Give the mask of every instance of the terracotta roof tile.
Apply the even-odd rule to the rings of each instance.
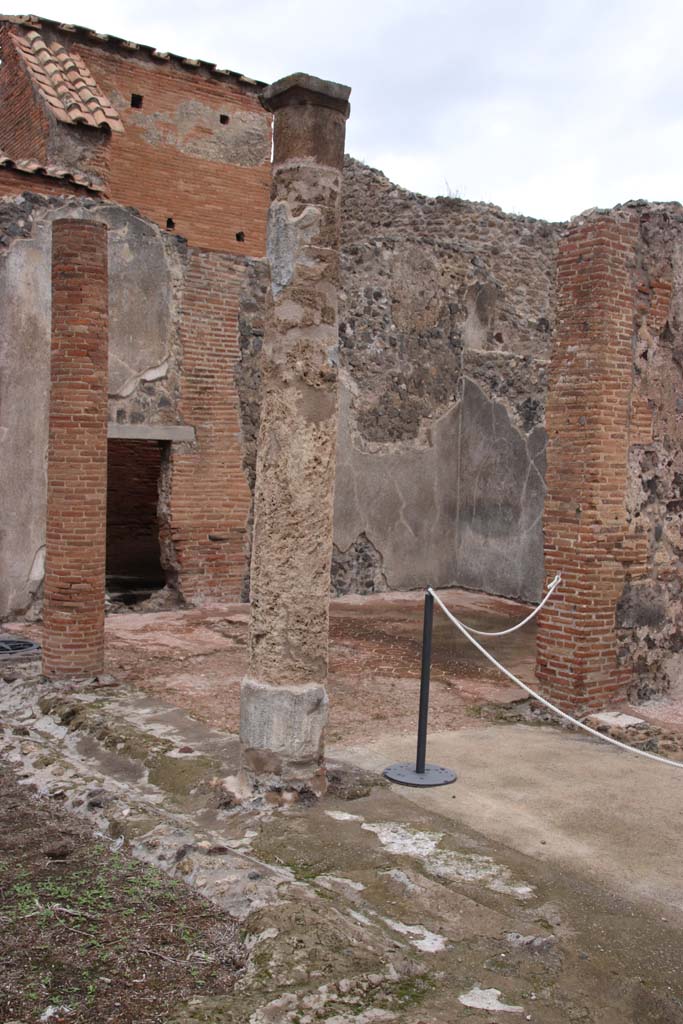
[[[233,78],[245,85],[259,90],[267,84],[236,72],[218,68],[215,64],[200,60],[196,61],[171,53],[163,53],[148,45],[125,40],[115,36],[97,32],[82,26],[77,26],[31,15],[0,15],[0,21],[25,28],[46,28],[62,33],[68,33],[87,43],[94,42],[117,47],[125,50],[136,51],[140,54],[158,60],[171,61],[189,69],[201,68],[211,74],[221,78]]]
[[[30,30],[23,33],[12,33],[12,39],[29,72],[55,116],[64,123],[86,125],[97,128],[106,126],[112,131],[123,132],[123,126],[120,118],[110,101],[99,89],[90,71],[78,55],[69,53],[58,41],[48,44],[36,30]]]
[[[0,149],[0,168],[5,168],[27,174],[42,176],[74,183],[93,192],[101,192],[103,188],[87,175],[81,172],[73,171],[51,164],[42,164],[36,160],[28,159],[14,160]]]

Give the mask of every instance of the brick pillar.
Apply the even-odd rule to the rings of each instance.
[[[47,484],[47,535],[44,616],[44,674],[52,679],[83,679],[103,671],[107,456],[108,277],[106,225],[79,220],[60,220],[53,222],[51,379]]]
[[[242,463],[238,393],[233,376],[239,353],[238,324],[240,291],[245,266],[229,254],[193,250],[189,256],[182,297],[179,332],[183,355],[180,410],[184,421],[196,427],[196,445],[172,446],[169,526],[177,567],[179,593],[191,602],[211,598],[240,601],[247,567],[246,535],[251,496]]]
[[[564,709],[580,712],[601,708],[621,692],[631,676],[629,670],[618,663],[615,627],[615,608],[623,588],[627,565],[633,555],[626,515],[626,495],[631,424],[635,288],[633,264],[638,232],[637,219],[630,214],[597,216],[570,228],[560,247],[558,262],[558,326],[550,367],[547,414],[548,449],[547,494],[544,513],[545,567],[548,579],[561,571],[564,583],[540,617],[537,653],[537,673],[543,693]]]
[[[346,118],[349,112],[349,88],[303,75],[293,75],[267,88],[262,98],[265,106],[274,112],[274,168],[267,241],[271,280],[267,296],[262,363],[262,403],[257,455],[251,581],[250,671],[242,686],[240,729],[243,771],[250,783],[260,786],[324,789],[323,740],[327,711],[329,600],[336,434],[340,202]]]

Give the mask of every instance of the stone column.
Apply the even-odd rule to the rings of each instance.
[[[267,246],[272,281],[268,292],[262,358],[262,405],[257,460],[251,578],[250,670],[242,685],[240,730],[243,778],[258,788],[310,789],[320,794],[326,788],[323,759],[327,701],[329,603],[336,435],[340,203],[346,118],[350,88],[297,73],[266,88],[261,101],[274,113],[274,166]]]
[[[80,220],[58,220],[53,223],[52,248],[52,325],[47,497],[46,563],[44,612],[43,672],[52,679],[84,679],[97,674],[103,670],[107,459],[108,262],[106,225]]]

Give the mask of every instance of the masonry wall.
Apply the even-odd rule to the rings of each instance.
[[[162,227],[167,226],[196,246],[247,256],[262,256],[265,250],[265,225],[270,189],[271,118],[258,101],[259,84],[246,82],[237,74],[216,74],[196,61],[152,53],[146,48],[99,39],[86,30],[62,31],[45,22],[36,27],[47,42],[57,41],[84,60],[101,90],[108,96],[121,117],[125,131],[111,134],[92,128],[61,124],[46,114],[11,46],[3,46],[13,67],[0,71],[0,93],[6,127],[0,130],[0,147],[15,155],[48,160],[52,163],[96,173],[109,198],[135,207]],[[5,26],[3,32],[22,32],[20,26]],[[140,106],[132,107],[132,96],[140,97]]]
[[[265,225],[270,186],[270,118],[260,105],[254,88],[247,90],[228,82],[213,79],[200,69],[179,68],[172,64],[79,43],[74,48],[84,57],[99,84],[114,103],[124,123],[124,134],[112,136],[108,193],[116,201],[133,205],[162,226],[171,218],[176,232],[198,246],[249,256],[262,256],[265,250]],[[131,107],[132,93],[143,96],[143,105],[139,110]],[[230,117],[226,125],[220,123],[221,114]]]
[[[683,680],[683,211],[678,203],[635,207],[640,225],[634,272],[636,292],[633,328],[633,382],[632,415],[634,423],[627,462],[626,514],[629,532],[634,536],[639,557],[629,569],[616,609],[616,628],[620,657],[630,670],[630,694],[641,698],[668,691]]]
[[[0,201],[0,473],[0,618],[36,613],[40,607],[44,574],[45,546],[47,427],[49,393],[51,232],[55,218],[94,219],[109,227],[110,340],[109,344],[108,421],[130,428],[186,424],[195,428],[196,442],[170,445],[161,467],[163,499],[160,511],[160,530],[164,565],[168,578],[186,598],[209,594],[238,599],[243,589],[248,496],[241,464],[239,428],[232,370],[237,348],[237,295],[244,261],[232,256],[197,251],[132,211],[94,198],[23,193]]]
[[[20,202],[19,197],[25,192],[48,196],[77,195],[85,198],[95,195],[93,191],[87,188],[63,179],[46,177],[36,173],[29,174],[0,165],[0,199],[15,198]],[[0,225],[0,233],[13,227],[12,218],[7,216]],[[6,244],[7,239],[0,234],[0,245]]]
[[[189,259],[180,314],[180,338],[183,354],[183,373],[179,410],[184,420],[195,427],[197,442],[193,447],[177,446],[173,457],[169,525],[179,567],[182,595],[190,600],[214,595],[239,601],[244,589],[247,553],[247,522],[251,498],[243,468],[238,398],[233,380],[238,351],[238,329],[239,296],[244,269],[242,262],[226,254],[193,251]]]
[[[455,584],[531,600],[538,597],[542,583],[542,516],[545,437],[543,422],[548,359],[555,316],[555,256],[560,226],[505,214],[496,207],[453,199],[430,199],[401,190],[379,172],[347,158],[345,165],[342,218],[342,290],[340,308],[340,429],[338,438],[333,585],[337,593]],[[253,266],[242,304],[242,360],[238,371],[248,472],[253,476],[258,410],[258,357],[263,329],[259,312],[265,281],[263,269]]]
[[[133,206],[160,225],[176,232],[194,245],[242,256],[262,256],[265,250],[265,226],[270,188],[271,118],[257,100],[261,85],[237,74],[214,72],[200,62],[152,52],[150,48],[104,39],[87,30],[59,28],[48,22],[31,24],[48,43],[56,41],[84,60],[100,88],[112,102],[123,122],[123,134],[59,122],[48,112],[8,37],[11,32],[22,34],[22,25],[0,24],[0,44],[4,61],[0,70],[0,148],[15,158],[29,158],[94,174],[109,199]],[[131,106],[132,96],[142,97],[140,107]]]
[[[544,517],[547,575],[562,571],[563,586],[540,619],[537,672],[546,692],[566,707],[588,710],[627,694],[636,698],[664,692],[683,678],[683,604],[681,594],[683,507],[683,318],[683,213],[679,205],[636,202],[576,219],[560,247],[558,282],[560,313],[550,373],[548,410],[548,492]]]

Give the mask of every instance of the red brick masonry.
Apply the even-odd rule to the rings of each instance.
[[[600,216],[572,227],[560,246],[558,265],[559,319],[550,370],[547,415],[548,447],[547,495],[544,514],[545,566],[548,579],[561,571],[564,583],[539,618],[537,673],[545,694],[563,708],[587,710],[602,707],[626,686],[631,670],[618,664],[614,611],[623,588],[630,547],[625,502],[628,451],[630,442],[635,289],[633,267],[638,235],[638,218],[632,215],[621,219]]]
[[[251,493],[243,470],[238,396],[234,383],[234,369],[239,355],[238,328],[239,295],[243,272],[243,263],[228,254],[195,251],[190,258],[182,304],[180,334],[183,351],[183,378],[181,388],[181,411],[184,422],[195,425],[197,444],[191,448],[173,447],[170,509],[170,527],[179,569],[179,586],[184,597],[190,601],[212,596],[227,600],[240,600],[246,569],[246,535]]]
[[[51,381],[48,459],[47,534],[44,619],[44,674],[50,678],[85,678],[103,670],[107,441],[108,274],[106,225],[80,220],[58,220],[53,223]]]

